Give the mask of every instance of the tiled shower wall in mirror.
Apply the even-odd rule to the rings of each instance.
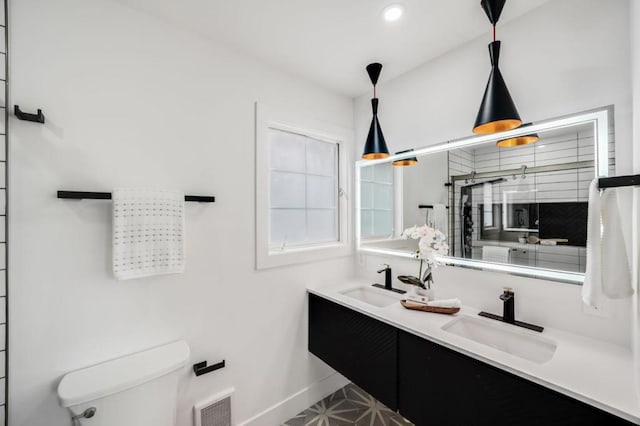
[[[458,181],[453,189],[455,205],[452,234],[456,240],[449,242],[455,249],[454,256],[478,259],[482,259],[484,245],[510,247],[510,259],[508,263],[574,272],[585,272],[586,252],[584,240],[586,236],[586,216],[583,221],[585,234],[579,238],[566,229],[569,239],[569,243],[556,246],[547,246],[518,243],[518,238],[532,235],[543,238],[542,229],[531,232],[519,231],[500,224],[507,232],[501,232],[499,236],[483,235],[488,215],[493,209],[493,216],[502,220],[500,204],[507,202],[505,194],[511,194],[508,202],[535,205],[541,216],[548,215],[550,210],[562,205],[564,209],[573,208],[578,213],[586,213],[589,184],[595,175],[594,166],[583,163],[594,161],[594,142],[592,125],[585,125],[542,133],[540,141],[534,144],[515,148],[498,148],[493,144],[472,148],[449,151],[449,175],[454,176],[519,169],[523,166],[530,168],[558,165],[582,164],[583,167],[565,170],[524,174],[519,173],[475,180],[471,179]],[[460,205],[463,195],[460,188],[472,188],[471,205],[472,218],[470,251],[463,249]],[[615,174],[615,151],[614,130],[612,126],[609,130],[609,174]],[[578,218],[567,212],[563,212],[578,226]],[[494,182],[488,186],[482,182]]]

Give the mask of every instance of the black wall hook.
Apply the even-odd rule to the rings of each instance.
[[[14,105],[14,113],[17,118],[21,120],[34,122],[41,123],[45,123],[45,117],[41,109],[37,109],[37,114],[32,114],[21,111],[19,105]]]
[[[216,364],[210,365],[212,366],[207,366],[207,361],[200,362],[193,365],[193,370],[196,376],[198,376],[217,370],[225,367],[225,360],[223,360]]]

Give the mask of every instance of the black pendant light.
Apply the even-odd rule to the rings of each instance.
[[[493,26],[493,42],[489,44],[489,50],[492,68],[479,111],[473,129],[473,133],[487,134],[510,130],[519,127],[522,122],[499,69],[500,41],[497,41],[495,35],[495,28],[498,21],[506,0],[482,0],[481,5],[486,14]]]
[[[373,115],[362,158],[369,160],[381,159],[389,157],[389,152],[377,117],[378,99],[376,96],[376,85],[383,65],[379,63],[371,63],[366,68],[367,72],[373,85],[374,95],[371,100]]]
[[[418,163],[418,161],[416,157],[410,157],[401,160],[397,160],[392,162],[393,167],[394,166],[410,166],[414,165]],[[407,149],[409,150],[400,151],[395,153],[396,155],[411,152],[414,150],[412,149]]]
[[[525,145],[537,142],[539,139],[539,134],[535,133],[519,136],[506,139],[499,140],[496,144],[499,148],[503,148],[514,147]],[[527,123],[519,127],[523,127],[529,126],[533,123]]]

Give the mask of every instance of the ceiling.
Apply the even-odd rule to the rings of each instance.
[[[368,63],[376,61],[385,64],[380,82],[394,78],[448,51],[484,34],[490,37],[490,25],[477,0],[278,0],[117,0],[123,3],[195,32],[205,37],[246,53],[281,69],[344,95],[357,96],[369,91],[370,85],[364,68]],[[506,3],[500,23],[503,23],[540,6],[548,0],[511,0]],[[399,21],[389,23],[382,19],[381,12],[387,5],[401,3],[406,11]]]

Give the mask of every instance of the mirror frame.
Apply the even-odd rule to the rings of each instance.
[[[360,160],[355,163],[355,235],[356,251],[364,253],[417,259],[416,254],[397,250],[364,247],[361,238],[361,220],[360,216],[361,204],[360,181],[362,167],[391,162],[408,158],[448,151],[460,148],[466,148],[500,140],[529,134],[579,125],[589,124],[593,125],[595,152],[595,162],[596,178],[609,177],[608,156],[609,128],[614,116],[614,105],[541,121],[523,128],[487,135],[471,136],[425,147],[401,154],[397,154],[380,160]],[[504,264],[446,256],[436,256],[436,260],[447,265],[461,266],[485,270],[512,273],[525,276],[580,284],[584,282],[584,273],[569,272],[526,266]]]

